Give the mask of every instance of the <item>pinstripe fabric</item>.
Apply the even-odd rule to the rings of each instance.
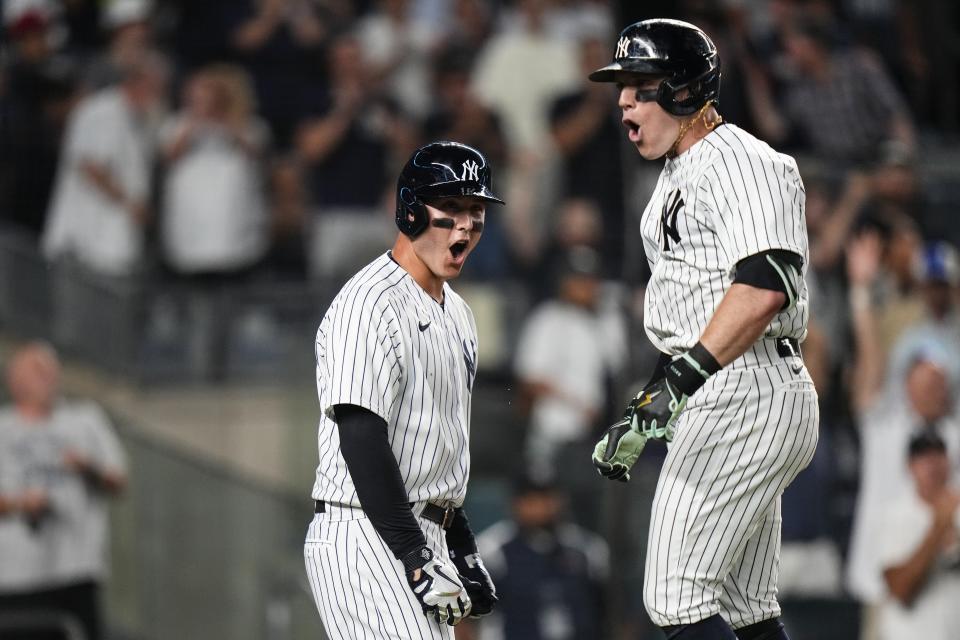
[[[784,489],[810,461],[816,448],[818,417],[817,395],[805,368],[795,368],[791,358],[767,360],[762,342],[751,350],[762,366],[726,368],[714,376],[691,399],[681,415],[660,476],[652,510],[644,589],[645,603],[653,621],[660,626],[692,623],[720,612],[736,629],[780,614],[776,591],[780,535],[780,497]]]
[[[327,635],[333,640],[375,639],[404,640],[412,639],[435,640],[453,640],[453,627],[440,624],[422,612],[419,603],[408,587],[401,562],[395,559],[361,509],[328,505],[326,513],[316,514],[309,527],[304,548],[304,557],[309,583]],[[436,556],[450,561],[442,529],[433,522],[420,519],[428,544]]]
[[[445,283],[443,306],[429,297],[403,269],[385,253],[359,272],[338,293],[321,322],[316,338],[317,388],[322,410],[318,430],[319,462],[311,497],[326,502],[359,506],[356,492],[340,451],[339,435],[332,413],[333,406],[342,402],[365,407],[386,420],[391,448],[397,460],[410,500],[463,505],[470,468],[468,444],[472,384],[476,369],[477,335],[473,315],[466,303]]]
[[[425,616],[409,588],[400,561],[396,560],[363,512],[340,449],[338,426],[334,421],[333,406],[343,403],[366,407],[386,420],[391,448],[398,464],[406,491],[418,516],[426,502],[463,505],[470,468],[468,444],[472,383],[476,371],[477,333],[472,313],[463,300],[445,283],[443,305],[430,298],[405,270],[384,253],[347,282],[330,305],[318,329],[316,342],[317,388],[322,411],[318,429],[319,462],[311,497],[327,503],[327,513],[316,515],[309,528],[304,547],[305,561],[313,594],[324,625],[330,638],[382,638],[453,639],[452,629]],[[449,559],[442,530],[434,522],[419,520],[435,556]]]
[[[675,355],[689,349],[697,342],[733,279],[735,264],[745,257],[771,249],[785,249],[803,256],[805,272],[808,256],[804,211],[805,193],[794,159],[781,154],[734,125],[724,125],[717,128],[679,157],[667,160],[641,222],[644,247],[652,274],[647,286],[644,323],[648,337],[659,350]],[[809,309],[806,284],[800,281],[797,304],[775,316],[765,336],[804,339]]]
[[[653,621],[662,626],[693,623],[719,613],[736,629],[780,614],[776,593],[780,538],[780,498],[785,488],[812,458],[817,442],[818,412],[816,392],[799,356],[780,357],[776,339],[786,337],[804,340],[809,311],[807,288],[802,278],[796,279],[796,302],[776,315],[758,342],[711,378],[690,399],[680,418],[659,478],[652,511],[644,585],[644,602]],[[808,250],[804,213],[805,193],[795,162],[734,125],[722,125],[675,159],[667,159],[640,226],[652,274],[645,297],[645,329],[653,344],[663,352],[677,355],[696,344],[732,283],[738,261],[769,249],[785,249],[801,255],[806,269]]]

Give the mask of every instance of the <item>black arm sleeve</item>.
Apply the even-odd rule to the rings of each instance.
[[[397,461],[388,443],[386,422],[379,416],[364,408],[355,405],[341,404],[334,407],[341,444],[341,452],[350,473],[362,507],[376,530],[398,560],[426,545],[425,537],[411,509]]]
[[[476,541],[463,508],[460,507],[455,509],[455,514],[452,523],[446,533],[446,540],[450,549],[459,551],[460,555],[478,552]]]
[[[791,251],[779,249],[774,249],[749,256],[738,262],[733,281],[764,289],[779,291],[785,294],[786,298],[783,309],[789,307],[796,300],[800,284],[800,275],[803,261],[801,256]]]

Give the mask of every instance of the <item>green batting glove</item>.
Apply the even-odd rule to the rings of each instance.
[[[593,463],[600,475],[610,479],[626,482],[630,479],[629,473],[645,446],[647,438],[633,430],[631,423],[632,416],[626,414],[623,419],[608,428],[603,437],[595,446],[592,457]],[[630,415],[630,407],[626,412]]]
[[[631,426],[634,431],[648,439],[654,439],[672,442],[677,419],[685,407],[689,396],[680,391],[665,377],[645,387],[634,399],[628,409],[628,414],[631,414]]]

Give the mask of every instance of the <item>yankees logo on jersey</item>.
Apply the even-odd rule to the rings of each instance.
[[[677,216],[684,204],[683,200],[680,195],[680,190],[676,189],[665,201],[661,213],[661,227],[662,247],[663,251],[670,251],[670,239],[675,243],[680,243],[680,236],[676,224]]]
[[[645,328],[654,345],[663,352],[674,354],[690,349],[699,339],[722,298],[731,285],[736,264],[748,256],[777,248],[789,250],[808,260],[803,204],[804,195],[795,160],[779,153],[734,125],[724,125],[678,158],[668,159],[641,221],[644,247],[651,271],[645,302]],[[788,337],[802,340],[805,336],[808,292],[800,273],[792,281],[797,300],[772,322],[765,335],[771,338]]]
[[[339,435],[330,409],[336,404],[351,404],[367,408],[387,421],[391,445],[411,501],[463,504],[470,465],[468,445],[472,382],[475,376],[477,334],[472,312],[449,285],[444,285],[445,300],[442,306],[431,298],[386,253],[355,275],[334,299],[318,330],[316,344],[318,396],[324,409],[318,430],[320,458],[312,494],[314,499],[334,503],[360,506],[350,475],[339,452]]]

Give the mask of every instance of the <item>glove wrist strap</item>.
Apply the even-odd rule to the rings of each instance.
[[[424,566],[433,559],[433,553],[428,547],[424,546],[409,553],[401,559],[406,573],[410,573]]]
[[[669,382],[682,393],[689,397],[705,384],[709,377],[721,369],[721,367],[714,356],[706,349],[702,343],[698,342],[695,346],[669,363],[666,368],[666,377]]]

